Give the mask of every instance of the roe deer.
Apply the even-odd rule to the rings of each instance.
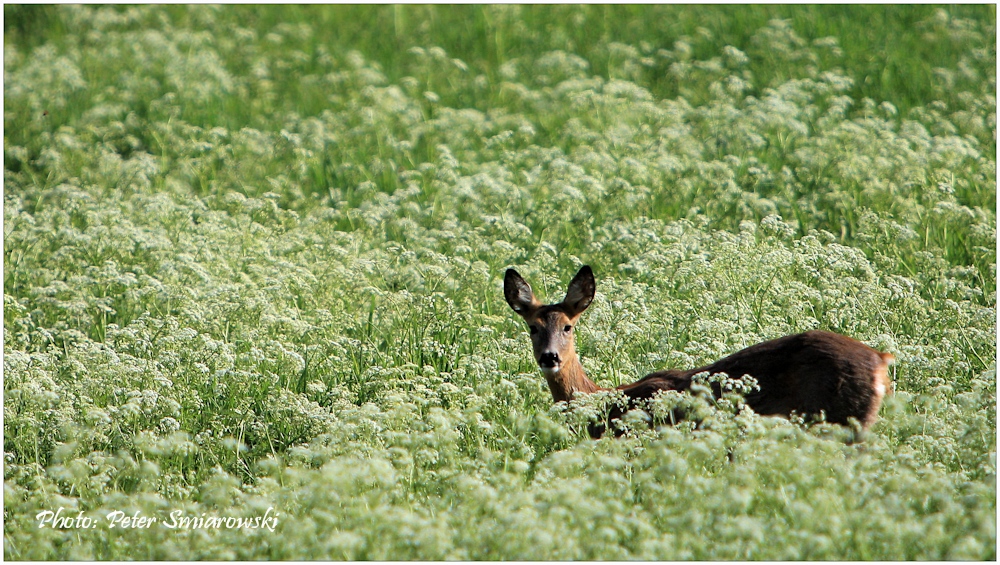
[[[803,415],[825,414],[826,421],[846,425],[855,418],[865,430],[875,422],[883,397],[893,389],[886,367],[895,360],[891,354],[879,352],[854,339],[828,331],[813,330],[756,344],[706,366],[688,370],[667,370],[654,372],[635,382],[617,387],[628,397],[629,407],[614,407],[608,420],[620,417],[623,413],[662,390],[684,391],[690,388],[693,376],[699,373],[724,373],[734,379],[748,374],[756,379],[760,389],[745,396],[746,403],[758,414],[788,416],[793,412]],[[528,324],[535,358],[547,381],[554,401],[570,401],[578,394],[610,389],[599,387],[585,375],[575,349],[573,328],[594,298],[596,285],[592,269],[584,265],[570,283],[565,298],[559,303],[544,305],[538,301],[528,283],[513,268],[506,271],[504,283],[505,300]],[[604,424],[591,424],[589,433],[596,439],[604,433]],[[722,393],[717,383],[712,390],[717,397]]]

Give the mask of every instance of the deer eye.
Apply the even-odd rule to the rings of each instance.
[[[568,332],[571,331],[572,327],[571,325],[566,325],[564,328],[564,332]]]
[[[538,333],[539,329],[538,327],[534,325],[530,325],[529,328],[529,332],[532,336],[533,335]]]

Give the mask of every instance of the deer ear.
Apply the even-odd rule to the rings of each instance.
[[[569,285],[567,293],[563,301],[563,304],[569,312],[570,317],[574,317],[582,313],[591,303],[595,295],[596,285],[593,273],[590,266],[584,265],[575,276]]]
[[[504,293],[506,301],[515,312],[519,314],[525,314],[529,308],[535,305],[536,301],[530,286],[521,276],[518,272],[513,269],[507,269],[504,281]]]

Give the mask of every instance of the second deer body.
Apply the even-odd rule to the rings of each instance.
[[[814,330],[753,345],[709,365],[688,370],[668,370],[654,372],[633,383],[617,387],[629,398],[629,406],[612,410],[612,419],[662,390],[688,390],[697,373],[723,373],[735,379],[748,374],[758,380],[759,390],[745,396],[746,403],[758,414],[788,416],[794,412],[803,415],[824,415],[827,422],[847,425],[854,418],[866,429],[875,422],[882,399],[892,389],[887,369],[894,356],[877,351],[854,339],[831,332]],[[504,290],[506,301],[528,324],[536,361],[544,374],[555,402],[572,400],[577,394],[608,390],[598,386],[586,376],[576,354],[573,330],[581,315],[594,299],[596,285],[591,267],[584,265],[573,279],[562,302],[546,305],[538,301],[528,283],[512,268],[506,272]],[[591,435],[598,438],[603,433],[604,425],[591,425]]]

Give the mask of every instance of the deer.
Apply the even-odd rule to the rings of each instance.
[[[789,417],[794,414],[806,417],[824,417],[826,422],[847,426],[860,425],[864,432],[876,422],[882,399],[893,390],[887,367],[895,360],[893,355],[878,351],[853,338],[823,330],[813,330],[777,338],[747,347],[711,364],[687,370],[670,369],[653,372],[634,382],[613,388],[600,387],[587,377],[576,352],[574,328],[595,297],[596,284],[592,268],[585,264],[573,278],[562,302],[544,305],[536,297],[531,287],[515,269],[507,269],[504,279],[505,302],[527,323],[536,363],[545,377],[554,402],[568,402],[579,396],[602,391],[620,390],[628,398],[628,406],[613,406],[608,417],[608,424],[663,391],[689,391],[695,375],[723,373],[733,379],[748,375],[756,379],[759,388],[745,396],[745,404],[759,415]],[[592,438],[599,439],[607,427],[602,424],[592,422],[588,430]],[[715,398],[722,396],[721,387],[715,382],[712,387]],[[616,437],[625,433],[619,428],[615,428]]]

